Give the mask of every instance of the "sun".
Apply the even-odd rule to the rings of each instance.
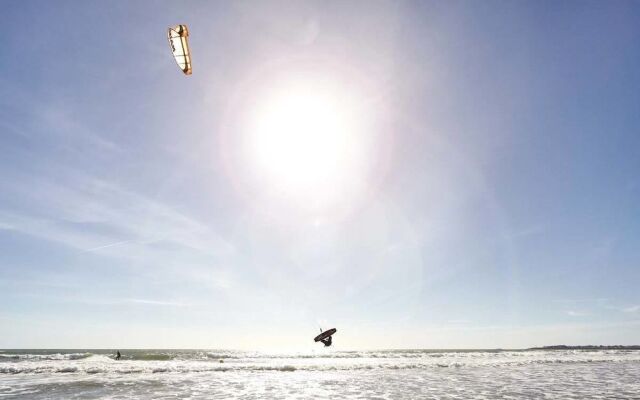
[[[217,151],[226,175],[248,211],[247,218],[259,217],[268,220],[274,219],[283,227],[303,221],[315,223],[342,220],[372,199],[384,178],[393,142],[389,119],[389,99],[380,83],[371,76],[345,62],[337,63],[316,58],[312,60],[283,60],[259,67],[238,84],[229,98],[228,106],[220,122]]]
[[[351,94],[325,84],[302,83],[286,85],[265,95],[258,103],[252,116],[245,143],[248,158],[254,165],[256,173],[271,189],[279,194],[312,202],[329,201],[340,193],[359,171],[365,146],[359,106]]]

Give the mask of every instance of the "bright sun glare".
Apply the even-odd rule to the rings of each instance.
[[[357,104],[350,95],[335,89],[311,85],[291,85],[267,94],[256,108],[245,143],[249,157],[255,165],[259,175],[263,178],[279,193],[315,202],[329,201],[345,189],[345,185],[360,172],[364,146],[361,119]]]

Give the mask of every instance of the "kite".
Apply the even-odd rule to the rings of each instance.
[[[192,71],[191,54],[188,43],[188,38],[189,34],[187,26],[180,24],[182,25],[177,25],[168,29],[168,40],[175,60],[180,69],[182,70],[185,75],[191,75]]]

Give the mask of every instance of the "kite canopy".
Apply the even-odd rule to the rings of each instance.
[[[189,33],[186,25],[177,25],[168,29],[168,38],[174,58],[179,67],[184,73],[186,75],[191,75],[192,71],[191,54],[188,43],[188,39]]]

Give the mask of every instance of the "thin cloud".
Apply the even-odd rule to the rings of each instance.
[[[154,306],[189,307],[196,306],[199,304],[189,302],[170,300],[164,300],[144,298],[107,298],[101,297],[97,298],[93,298],[82,295],[67,295],[43,293],[40,291],[25,292],[19,294],[24,297],[40,298],[71,303],[105,306],[129,306],[133,305]],[[55,285],[55,287],[66,288],[72,288],[78,291],[78,286],[69,285],[67,286]],[[11,284],[19,283],[19,281],[15,281]],[[34,286],[29,281],[29,286]],[[48,285],[46,286],[54,287],[54,285]]]
[[[588,303],[595,303],[600,304],[608,302],[610,300],[607,298],[585,298],[581,299],[557,299],[553,300],[554,302],[559,303],[567,304]]]
[[[569,310],[569,311],[565,312],[568,313],[566,314],[572,317],[581,317],[588,316],[589,314],[585,312]]]
[[[13,226],[4,222],[1,222],[0,220],[0,230],[13,230]]]
[[[145,305],[160,306],[187,307],[195,305],[192,303],[185,303],[181,302],[167,301],[148,299],[138,299],[132,298],[134,299],[126,299],[122,301],[124,303]]]
[[[86,252],[91,252],[103,249],[120,245],[135,242],[132,240],[123,240],[125,241],[121,241],[104,245],[91,248],[83,250]]]
[[[135,254],[139,256],[141,249],[159,241],[171,246],[177,246],[187,250],[214,256],[233,254],[234,248],[205,224],[161,202],[97,178],[77,175],[71,179],[67,178],[65,182],[57,184],[55,177],[29,181],[30,189],[20,186],[14,188],[15,197],[23,199],[25,203],[38,203],[42,205],[36,212],[31,210],[4,210],[0,212],[0,227],[62,244],[87,252],[114,248],[128,243],[136,245]],[[127,256],[126,250],[116,252],[100,252],[104,255]],[[43,196],[49,199],[46,203],[38,202]]]
[[[543,225],[538,223],[538,225],[534,225],[526,228],[511,232],[508,236],[511,238],[521,238],[530,236],[543,234],[547,228]]]

